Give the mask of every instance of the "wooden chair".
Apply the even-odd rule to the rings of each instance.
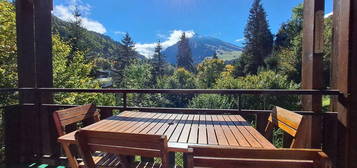
[[[196,146],[190,146],[189,151],[186,155],[187,165],[188,168],[200,167],[213,168],[280,168],[332,168],[331,163],[327,155],[320,150],[314,149],[268,149],[246,148],[226,148],[222,147]]]
[[[55,123],[58,136],[62,136],[66,134],[66,128],[67,126],[81,122],[85,122],[85,124],[91,124],[100,120],[100,116],[99,112],[94,104],[89,104],[85,105],[61,110],[58,110],[53,113],[53,118]]]
[[[74,133],[76,132],[72,132],[78,129],[77,124],[81,122],[85,125],[91,124],[100,120],[100,116],[99,112],[94,104],[89,104],[85,105],[61,110],[58,110],[53,113],[53,117],[58,135],[59,137],[65,135],[71,137],[69,138],[75,140]],[[76,148],[75,147],[73,151],[69,148],[76,144],[66,143],[61,143],[61,144],[68,159],[69,164],[71,168],[76,168],[79,166],[77,161],[75,157],[74,156],[73,152]]]
[[[117,157],[113,157],[111,162],[119,167],[129,168],[134,167],[143,167],[152,168],[156,167],[167,168],[169,167],[168,157],[168,153],[167,140],[166,136],[154,135],[131,134],[125,133],[106,132],[100,131],[79,130],[75,136],[77,141],[78,141],[80,152],[82,156],[85,166],[89,168],[102,167],[96,158],[92,156],[98,151],[114,154],[120,157],[121,163],[118,162],[119,159]],[[162,161],[162,164],[157,164],[145,162],[130,162],[126,159],[126,156],[134,156],[138,155],[146,157],[160,157]]]
[[[292,136],[292,141],[290,147],[291,148],[306,148],[310,147],[309,142],[311,118],[311,116],[304,116],[288,110],[284,109],[280,107],[276,106],[272,111],[268,119],[268,123],[265,130],[265,136],[267,139],[271,139],[274,127],[278,127],[288,134]]]

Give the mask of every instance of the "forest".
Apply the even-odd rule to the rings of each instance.
[[[53,75],[55,88],[103,88],[103,82],[97,79],[100,72],[110,71],[112,81],[111,88],[145,89],[274,89],[300,89],[301,78],[302,36],[303,12],[303,5],[298,5],[292,11],[290,19],[283,23],[276,35],[271,32],[265,11],[260,0],[255,0],[251,8],[244,33],[246,41],[243,47],[242,56],[228,63],[218,58],[215,54],[198,64],[193,64],[191,49],[188,44],[190,39],[183,33],[178,44],[177,65],[166,63],[160,42],[156,46],[154,54],[149,60],[136,52],[134,39],[127,33],[119,43],[110,39],[101,37],[82,28],[79,11],[74,12],[75,20],[70,23],[65,23],[57,18],[53,17]],[[128,99],[128,106],[151,107],[170,107],[193,108],[228,109],[237,108],[237,96],[207,94],[203,95],[147,94],[129,94]],[[17,68],[15,8],[11,1],[0,0],[0,88],[17,88]],[[243,109],[271,109],[274,104],[292,110],[300,110],[301,102],[298,96],[243,95],[242,100]],[[55,103],[66,104],[74,104],[95,103],[99,105],[121,105],[122,101],[121,95],[92,93],[63,93],[54,95]],[[324,87],[329,88],[332,29],[332,17],[325,18],[323,67],[324,73]],[[0,98],[0,106],[15,103],[17,95],[2,94]],[[324,106],[329,103],[328,98],[324,99]],[[2,142],[3,136],[0,129],[0,143]]]

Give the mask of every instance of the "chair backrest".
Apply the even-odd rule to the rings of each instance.
[[[78,107],[69,108],[61,110],[58,110],[53,113],[53,117],[58,135],[59,136],[66,134],[66,126],[84,121],[86,121],[86,124],[88,124],[96,122],[100,120],[100,116],[99,112],[94,104],[86,104],[88,105],[76,106]]]
[[[310,149],[268,149],[246,148],[227,148],[223,147],[195,146],[189,146],[189,153],[185,156],[187,156],[187,160],[188,168],[198,167],[221,168],[266,168],[331,168],[331,163],[327,155],[320,150]]]
[[[278,127],[288,134],[292,136],[293,137],[292,142],[290,146],[290,148],[304,148],[309,147],[308,137],[309,135],[308,131],[310,130],[309,125],[311,120],[311,116],[304,116],[288,110],[284,109],[280,107],[276,106],[272,111],[268,119],[268,123],[265,130],[265,137],[269,139],[271,139],[272,133],[274,127]]]
[[[160,157],[162,160],[162,168],[168,168],[168,159],[167,140],[166,136],[156,135],[132,134],[127,133],[107,132],[101,131],[79,130],[75,135],[77,141],[78,141],[80,153],[81,153],[83,160],[87,167],[91,168],[95,168],[95,163],[92,157],[92,153],[98,151],[105,152],[118,155],[133,156],[137,155],[147,157]]]

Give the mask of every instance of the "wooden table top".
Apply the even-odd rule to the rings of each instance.
[[[202,114],[204,115],[186,114],[158,113],[137,112],[125,111],[116,116],[113,116],[83,128],[82,129],[90,130],[107,131],[126,133],[151,134],[162,135],[166,135],[169,142],[168,146],[170,151],[177,152],[183,152],[187,150],[188,145],[198,144],[205,145],[213,145],[239,147],[246,147],[271,149],[275,148],[271,143],[239,115],[218,115]],[[74,132],[62,136],[58,140],[62,143],[75,143]]]

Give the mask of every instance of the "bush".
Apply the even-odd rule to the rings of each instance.
[[[273,71],[263,71],[256,75],[249,75],[245,77],[234,78],[231,76],[223,77],[218,80],[214,88],[219,89],[296,89],[300,87],[293,82],[288,80],[286,76],[277,73]],[[243,109],[258,109],[262,110],[267,109],[272,109],[273,106],[277,105],[291,110],[295,110],[299,108],[299,97],[297,96],[271,95],[242,95],[241,100]],[[237,101],[238,100],[237,95],[199,95],[193,99],[190,103],[190,107],[205,108],[224,108],[231,109],[238,108]]]

